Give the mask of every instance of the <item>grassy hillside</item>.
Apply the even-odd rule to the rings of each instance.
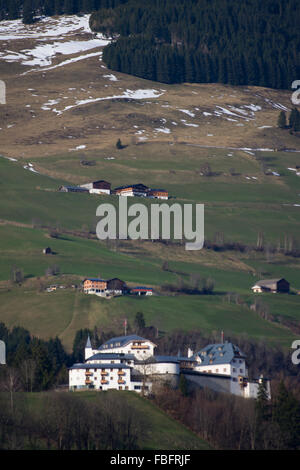
[[[125,404],[135,411],[138,415],[143,417],[144,433],[141,434],[138,444],[139,448],[143,450],[207,450],[212,448],[208,444],[181,424],[168,416],[150,401],[136,394],[125,391],[118,395],[118,401]],[[27,394],[23,394],[23,398],[27,405],[29,410],[37,412],[42,416],[43,410],[40,406],[46,394],[36,393]],[[78,392],[78,397],[84,401],[101,403],[106,398],[110,396],[113,400],[116,392],[112,391],[99,393],[90,391]]]
[[[277,322],[280,317],[299,322],[299,295],[254,296],[251,291],[252,283],[261,278],[286,277],[295,293],[300,290],[300,259],[283,253],[287,241],[299,250],[300,236],[300,179],[295,170],[299,163],[299,133],[277,128],[278,113],[282,109],[288,115],[292,107],[290,92],[256,87],[234,87],[216,84],[195,84],[167,85],[109,71],[101,61],[102,39],[95,39],[88,28],[88,18],[60,17],[27,27],[5,22],[0,34],[1,78],[7,82],[7,104],[1,105],[0,128],[1,136],[0,185],[2,197],[0,201],[0,319],[10,326],[21,324],[40,337],[59,335],[67,347],[71,347],[75,333],[80,327],[119,328],[125,315],[131,322],[137,311],[143,311],[148,325],[155,325],[161,331],[171,331],[177,328],[242,333],[276,344],[290,345],[295,333]],[[247,247],[242,251],[217,251],[206,249],[195,252],[187,252],[183,246],[140,241],[104,242],[92,238],[96,223],[96,207],[103,202],[119,203],[117,198],[58,192],[59,186],[66,183],[79,184],[98,179],[109,180],[113,186],[141,182],[149,186],[166,188],[172,197],[168,203],[203,203],[205,207],[205,238],[212,241],[223,233],[224,242],[239,242]],[[153,286],[159,295],[149,299],[120,298],[107,301],[82,294],[71,287],[47,294],[44,288],[53,283],[66,285],[79,284],[85,276],[100,276],[105,278],[118,277],[130,284]],[[214,296],[167,295],[161,287],[167,283],[189,282],[192,274],[214,279]],[[36,54],[44,34],[55,41],[47,64]],[[274,321],[267,321],[248,307],[258,298],[269,307]],[[10,280],[13,266],[23,270],[25,280],[22,286],[11,285]],[[260,252],[248,248],[256,245],[259,232],[263,233],[265,250]],[[45,271],[53,265],[59,267],[60,276],[46,278]],[[50,245],[54,254],[46,257],[41,250]],[[128,203],[143,202],[149,207],[150,201],[133,198]],[[121,151],[115,147],[118,137],[125,146]],[[228,303],[227,292],[238,295]],[[59,233],[58,239],[50,236],[54,229]],[[202,174],[209,164],[210,177]],[[273,253],[273,247],[282,248]]]
[[[0,226],[1,256],[0,278],[2,282],[0,310],[0,319],[10,326],[19,324],[29,329],[33,334],[46,338],[57,335],[62,339],[67,348],[71,348],[75,332],[81,328],[97,326],[101,329],[120,329],[124,316],[132,322],[137,311],[143,311],[148,325],[154,325],[162,331],[170,331],[179,327],[186,331],[199,328],[208,331],[222,330],[236,334],[247,333],[250,337],[263,339],[274,344],[290,345],[293,334],[289,329],[263,319],[249,308],[255,298],[250,289],[256,279],[263,277],[286,277],[295,291],[300,289],[300,271],[297,259],[277,253],[272,255],[258,252],[215,251],[204,249],[197,252],[187,252],[183,246],[154,244],[146,241],[125,241],[114,244],[88,238],[87,231],[95,225],[95,210],[100,201],[118,203],[116,198],[57,192],[57,188],[65,179],[63,165],[60,179],[34,173],[24,169],[20,164],[0,158],[1,184],[7,198],[0,201],[0,211],[2,222]],[[279,205],[276,210],[270,195],[284,191],[287,199],[292,201],[296,175],[287,172],[282,184],[271,177],[270,188],[258,182],[267,199],[263,204],[252,200],[248,180],[240,183],[245,200],[239,203],[240,209],[233,205],[230,187],[236,189],[231,176],[230,182],[218,182],[220,176],[212,177],[211,182],[203,181],[212,198],[205,206],[205,235],[213,238],[215,232],[224,230],[225,238],[255,245],[258,231],[263,231],[268,241],[275,242],[287,233],[297,237],[299,232],[298,207]],[[86,276],[119,277],[131,285],[152,285],[159,295],[149,299],[121,298],[109,301],[85,295],[70,287],[72,283],[79,284]],[[161,288],[166,283],[177,283],[180,277],[188,282],[193,273],[214,280],[214,296],[167,295]],[[284,316],[299,321],[299,296],[263,296],[258,297],[270,306],[271,313],[276,316]],[[21,288],[8,283],[14,266],[23,270],[25,282]],[[177,160],[192,165],[199,164],[199,156],[180,155],[178,150]],[[69,287],[53,293],[44,292],[46,287],[54,282]],[[45,271],[52,266],[58,266],[60,276],[46,278]],[[115,171],[118,183],[125,182],[127,166]],[[243,301],[227,303],[227,292],[238,294]],[[222,183],[227,200],[215,201]],[[187,180],[181,175],[181,184],[176,187],[187,193]],[[45,256],[41,250],[50,245],[54,254]],[[292,165],[294,156],[288,153],[286,165]],[[198,194],[204,193],[203,184],[195,185]],[[240,156],[241,166],[253,163]],[[51,237],[51,231],[56,228],[60,235],[56,238]],[[150,184],[151,178],[147,173],[144,182]],[[183,203],[185,199],[178,197],[175,201]],[[168,261],[168,269],[163,268],[164,261]],[[145,153],[140,161],[148,161]],[[152,163],[158,167],[160,163],[158,159]],[[129,150],[124,149],[125,161]],[[158,169],[153,174],[153,178],[160,173]],[[278,155],[278,163],[283,159]],[[49,167],[53,164],[48,158]]]

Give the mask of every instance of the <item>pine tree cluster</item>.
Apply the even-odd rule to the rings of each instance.
[[[151,80],[167,83],[221,83],[233,85],[254,85],[282,89],[289,89],[292,82],[300,76],[300,54],[299,13],[297,0],[248,0],[240,3],[234,0],[153,0],[145,5],[144,0],[0,0],[0,20],[22,18],[24,23],[32,23],[38,15],[50,16],[64,14],[76,14],[91,13],[90,24],[92,30],[99,31],[115,38],[113,42],[104,49],[103,59],[111,69]]]
[[[110,68],[151,80],[167,83],[195,82],[200,83],[221,83],[235,85],[254,85],[282,89],[289,89],[293,80],[300,76],[299,46],[300,42],[296,0],[276,0],[237,2],[230,0],[175,0],[153,1],[145,9],[141,0],[133,0],[114,9],[104,9],[92,14],[90,24],[93,29],[115,37],[114,41],[104,49],[103,59]]]

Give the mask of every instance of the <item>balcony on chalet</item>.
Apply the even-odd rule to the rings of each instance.
[[[85,376],[92,376],[92,372],[88,371],[86,371],[85,374]]]
[[[121,376],[125,375],[125,372],[121,370],[119,372],[118,370],[118,375],[120,376],[123,375]]]
[[[101,370],[101,376],[107,376],[108,374],[109,373],[103,370]]]
[[[148,345],[138,344],[133,344],[131,347],[131,349],[149,349],[149,346]]]
[[[118,384],[125,384],[125,380],[121,379],[119,379],[118,382]]]
[[[108,380],[102,379],[101,382],[101,384],[108,384]]]

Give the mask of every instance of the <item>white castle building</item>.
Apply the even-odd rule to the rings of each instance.
[[[237,346],[229,342],[217,344],[211,344],[194,354],[189,348],[187,356],[159,356],[154,354],[155,344],[151,341],[136,335],[115,337],[106,342],[97,349],[93,349],[89,337],[85,349],[85,362],[73,365],[69,370],[69,390],[88,389],[104,390],[114,389],[150,393],[153,389],[154,384],[168,382],[176,388],[180,375],[184,375],[190,387],[207,387],[214,390],[233,394],[246,398],[256,398],[260,381],[265,380],[267,391],[270,399],[270,382],[262,378],[250,382],[248,378],[248,371],[244,355]]]

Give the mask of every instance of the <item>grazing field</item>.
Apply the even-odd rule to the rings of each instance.
[[[77,329],[96,326],[102,329],[120,329],[124,316],[133,322],[136,312],[143,311],[147,325],[153,325],[163,332],[179,328],[188,331],[199,328],[209,332],[222,329],[229,334],[244,334],[276,344],[289,345],[294,333],[276,323],[269,323],[248,308],[255,298],[250,289],[254,282],[261,277],[286,277],[295,291],[300,289],[300,273],[298,260],[278,253],[271,255],[258,252],[215,251],[204,249],[197,252],[188,252],[181,245],[172,244],[168,246],[144,241],[105,242],[90,238],[89,232],[96,224],[95,211],[100,201],[110,200],[117,204],[116,197],[100,197],[82,194],[58,193],[58,185],[65,180],[33,173],[25,169],[17,163],[1,158],[0,162],[4,191],[11,196],[0,203],[2,220],[0,227],[1,249],[0,277],[2,281],[0,319],[10,326],[21,325],[29,329],[32,333],[45,338],[58,335],[70,350]],[[297,207],[281,208],[274,212],[274,203],[264,203],[265,213],[269,214],[270,223],[254,202],[240,203],[241,210],[225,201],[205,206],[205,233],[213,238],[215,232],[223,230],[226,239],[255,244],[258,231],[271,232],[273,226],[277,228],[276,235],[267,239],[275,242],[287,233],[292,233],[296,238],[298,231]],[[119,277],[131,285],[151,285],[159,295],[149,299],[119,298],[109,301],[85,295],[69,287],[73,282],[79,286],[84,277],[99,276],[103,278]],[[213,279],[214,295],[173,295],[160,290],[166,284],[176,284],[181,279],[188,283],[193,275]],[[283,315],[298,320],[299,296],[273,296],[263,295],[263,301],[269,305],[273,316]],[[8,282],[14,267],[22,269],[25,281],[22,287],[17,287]],[[44,292],[46,287],[56,283],[68,286],[68,288],[51,293]],[[226,293],[234,293],[243,299],[243,303],[227,302]],[[54,277],[44,274],[54,266],[58,268],[58,275]],[[288,174],[285,188],[286,194],[292,194],[288,181],[296,177]],[[218,189],[220,185],[216,177],[210,184],[211,195],[213,185]],[[53,255],[43,255],[43,249],[50,245]],[[184,202],[184,199],[176,198],[176,202]],[[251,217],[255,224],[255,230],[251,225]],[[162,267],[167,260],[168,268]],[[240,217],[243,208],[244,220]],[[278,222],[278,211],[282,218]],[[274,188],[281,187],[274,182]]]
[[[96,37],[89,30],[87,16],[54,18],[25,28],[21,22],[3,22],[0,37],[1,78],[7,82],[7,100],[0,118],[1,153],[0,164],[0,320],[11,326],[20,324],[42,338],[58,335],[70,350],[76,330],[83,328],[119,329],[124,316],[132,322],[137,311],[144,312],[147,325],[155,325],[162,333],[181,328],[186,331],[198,329],[248,335],[274,344],[289,346],[296,331],[277,322],[281,316],[299,323],[299,295],[252,295],[251,287],[258,278],[286,277],[294,294],[300,291],[300,265],[297,251],[300,247],[300,220],[299,133],[277,128],[278,113],[282,109],[288,115],[292,108],[290,92],[256,87],[233,87],[216,84],[196,84],[168,85],[150,82],[120,73],[112,74],[102,61],[102,51],[109,38]],[[206,249],[195,252],[186,251],[183,245],[134,241],[100,242],[95,236],[97,205],[109,202],[118,207],[118,197],[58,192],[62,184],[81,184],[100,179],[110,181],[113,188],[121,185],[139,183],[168,190],[171,197],[167,204],[203,203],[205,207],[205,240],[222,244],[220,250]],[[117,277],[132,285],[152,285],[158,295],[145,299],[128,297],[105,300],[85,295],[70,286],[90,276]],[[194,275],[214,281],[213,295],[174,295],[162,288],[167,284],[190,283]],[[269,308],[274,320],[267,320],[249,308],[258,297]],[[24,280],[21,286],[11,283],[12,271],[16,267],[23,272]],[[49,284],[61,284],[69,287],[52,293],[44,292]],[[50,56],[41,54],[45,34],[51,44]],[[149,208],[151,200],[130,198],[129,204],[142,202]],[[223,249],[226,243],[242,245],[242,249]],[[53,255],[43,255],[42,249],[51,246]],[[256,251],[258,239],[263,240],[263,251]],[[116,149],[116,143],[120,137],[124,148]],[[49,272],[54,266],[58,275],[51,277]],[[228,302],[228,292],[236,299]]]

